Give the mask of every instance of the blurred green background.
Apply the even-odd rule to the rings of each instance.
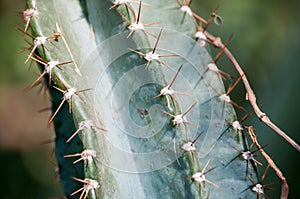
[[[28,45],[24,40],[24,36],[15,29],[15,25],[22,20],[21,15],[16,14],[24,9],[25,5],[24,0],[0,0],[0,25],[1,29],[0,36],[0,89],[2,93],[0,97],[0,157],[1,199],[28,198],[57,198],[63,195],[60,186],[57,181],[54,158],[51,154],[54,145],[44,143],[53,140],[54,136],[52,127],[47,127],[47,121],[49,117],[50,111],[38,113],[38,110],[48,107],[50,102],[47,95],[38,94],[38,88],[25,94],[23,89],[31,83],[37,76],[37,67],[33,64],[23,65],[27,53],[17,54],[20,50]],[[224,42],[232,32],[234,36],[229,47],[244,68],[248,69],[247,75],[256,94],[259,104],[263,104],[263,111],[267,113],[273,121],[299,143],[300,139],[298,130],[300,107],[300,91],[298,87],[300,80],[300,65],[297,58],[300,54],[300,42],[299,38],[300,30],[300,1],[292,0],[285,1],[257,0],[246,1],[236,0],[227,1],[205,0],[194,0],[192,5],[194,10],[203,17],[208,18],[215,6],[220,3],[219,13],[224,21],[222,26],[210,26],[209,31],[216,35],[221,36]],[[300,176],[300,164],[299,153],[294,149],[283,139],[259,121],[255,116],[246,121],[245,125],[254,125],[261,145],[269,144],[266,150],[283,172],[287,179],[290,186],[290,198],[299,198],[300,192],[300,184],[298,180]],[[247,108],[250,112],[252,107],[244,100],[245,94],[242,83],[231,93],[232,99]],[[218,64],[221,69],[231,73],[237,75],[227,58],[223,56]],[[279,198],[280,187],[277,185],[273,191],[266,192],[269,198]],[[264,183],[272,182],[277,180],[274,172],[270,170]],[[244,113],[238,112],[239,117],[243,117]],[[216,51],[212,46],[211,50],[215,55]]]

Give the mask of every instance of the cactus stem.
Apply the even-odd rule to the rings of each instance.
[[[109,66],[100,80],[109,80],[105,82],[110,82],[106,89],[106,84],[104,84],[105,90],[114,96],[111,88],[118,88],[116,91],[117,93],[119,88],[116,86],[119,81],[123,81],[122,76],[126,71],[126,75],[128,74],[130,79],[132,74],[127,71],[136,71],[131,69],[133,63],[140,63],[144,58],[148,64],[146,64],[146,70],[152,61],[158,62],[160,65],[166,66],[167,68],[174,70],[165,63],[160,60],[161,57],[177,56],[181,54],[176,52],[177,54],[161,55],[155,52],[162,34],[162,28],[157,36],[145,30],[145,26],[156,24],[158,22],[144,24],[140,22],[149,19],[149,21],[160,21],[158,18],[152,18],[158,14],[149,13],[148,10],[143,10],[143,13],[141,13],[142,1],[137,2],[133,0],[115,0],[105,5],[99,4],[99,7],[95,7],[93,5],[98,6],[96,3],[85,3],[80,2],[78,5],[81,5],[86,18],[86,20],[82,20],[83,23],[77,23],[86,29],[84,34],[80,35],[82,32],[78,32],[77,26],[69,26],[70,24],[66,24],[64,22],[68,23],[68,19],[74,19],[73,16],[65,20],[63,17],[61,26],[65,28],[66,32],[63,32],[59,25],[56,23],[57,32],[52,36],[40,41],[38,40],[39,36],[49,35],[45,32],[49,31],[49,20],[54,24],[57,20],[60,21],[61,16],[50,17],[45,19],[33,17],[30,23],[32,25],[32,31],[34,33],[34,37],[24,31],[24,34],[29,35],[34,41],[33,45],[25,50],[32,50],[26,61],[26,63],[30,58],[42,64],[42,73],[31,86],[35,86],[40,80],[45,80],[43,78],[46,73],[50,75],[50,82],[52,80],[57,87],[53,87],[61,92],[53,92],[54,105],[55,104],[54,113],[50,119],[49,124],[62,108],[66,100],[69,106],[65,106],[66,109],[69,108],[69,112],[73,112],[76,121],[79,121],[77,130],[74,129],[76,125],[73,120],[62,123],[64,125],[62,129],[59,124],[60,122],[55,122],[55,126],[57,128],[57,143],[60,148],[57,148],[57,151],[65,151],[63,159],[60,152],[57,160],[60,161],[61,173],[68,172],[68,179],[67,180],[63,177],[62,180],[68,181],[66,193],[71,194],[71,196],[78,194],[80,199],[97,198],[102,194],[112,199],[113,197],[122,197],[128,194],[136,194],[132,192],[131,188],[149,186],[149,183],[145,183],[151,180],[151,183],[156,186],[160,181],[157,181],[156,175],[161,175],[162,180],[163,178],[166,179],[165,182],[171,181],[170,179],[174,177],[169,174],[176,173],[176,181],[183,179],[184,181],[175,182],[167,190],[169,193],[181,194],[177,196],[181,198],[190,198],[197,194],[200,198],[207,192],[204,190],[205,183],[219,188],[219,185],[207,179],[205,175],[216,168],[207,169],[211,159],[211,163],[218,165],[220,160],[223,163],[229,161],[232,157],[236,155],[234,150],[230,148],[222,148],[222,153],[217,157],[222,157],[222,159],[216,158],[210,151],[215,150],[218,151],[219,149],[216,148],[207,149],[205,155],[209,155],[209,157],[206,156],[208,161],[203,168],[199,166],[199,159],[197,159],[198,153],[194,152],[197,151],[197,144],[196,143],[202,133],[199,133],[192,142],[188,138],[188,124],[194,124],[188,121],[186,116],[188,113],[191,117],[197,115],[188,112],[195,112],[196,110],[192,110],[199,100],[211,98],[212,89],[218,94],[215,97],[220,98],[216,100],[217,105],[209,105],[200,110],[204,117],[199,118],[199,125],[204,128],[208,141],[210,135],[213,140],[210,144],[207,141],[203,140],[203,152],[206,147],[214,142],[219,133],[222,133],[220,137],[230,128],[238,132],[232,132],[236,134],[238,138],[242,135],[244,139],[242,141],[247,142],[245,134],[241,134],[239,132],[244,131],[240,121],[236,121],[235,111],[231,105],[232,104],[239,108],[240,106],[231,100],[229,96],[230,92],[235,88],[239,81],[244,78],[244,75],[240,73],[240,78],[233,85],[228,88],[227,92],[224,94],[223,83],[221,78],[229,77],[230,75],[218,69],[216,63],[224,52],[227,55],[228,53],[227,46],[232,36],[229,39],[225,45],[219,46],[218,42],[222,42],[209,35],[206,31],[212,21],[218,22],[221,21],[217,14],[218,7],[213,12],[208,21],[206,21],[194,13],[190,7],[191,0],[176,0],[180,7],[179,9],[175,4],[177,14],[181,14],[178,16],[172,15],[180,20],[183,11],[184,18],[187,15],[184,26],[179,25],[176,19],[173,27],[179,29],[177,30],[179,32],[183,30],[186,35],[195,34],[194,25],[198,28],[195,37],[200,40],[200,45],[203,46],[207,43],[214,45],[220,49],[213,62],[208,52],[208,54],[205,48],[197,48],[197,51],[188,53],[190,59],[187,61],[194,66],[199,66],[200,69],[195,67],[196,70],[185,68],[184,74],[188,74],[192,81],[199,81],[204,78],[204,74],[206,74],[207,79],[212,78],[213,85],[215,88],[207,89],[209,83],[202,86],[197,92],[192,92],[195,95],[195,102],[190,105],[185,112],[182,112],[174,96],[175,94],[189,95],[184,93],[177,92],[171,89],[175,81],[178,81],[176,83],[186,86],[177,75],[181,72],[182,64],[172,78],[167,86],[160,90],[160,93],[158,94],[157,85],[165,85],[169,78],[168,70],[160,70],[160,66],[157,71],[155,67],[153,70],[147,71],[142,68],[141,76],[136,79],[137,81],[145,79],[147,84],[141,95],[135,95],[135,91],[133,97],[130,96],[128,91],[132,91],[131,87],[134,87],[135,85],[121,90],[120,95],[116,95],[118,98],[112,98],[113,100],[117,100],[112,102],[117,102],[118,105],[117,108],[113,107],[106,107],[103,109],[102,105],[105,105],[109,98],[105,98],[105,94],[100,96],[99,103],[101,103],[100,106],[90,106],[88,99],[84,100],[82,98],[87,96],[77,95],[79,92],[83,92],[91,89],[79,90],[78,87],[74,88],[74,84],[72,84],[72,80],[74,80],[74,75],[76,71],[81,76],[76,60],[81,67],[94,67],[90,65],[90,61],[93,61],[89,55],[90,53],[84,48],[81,49],[79,44],[80,40],[83,40],[81,42],[86,42],[89,44],[88,47],[94,47],[101,42],[112,36],[112,33],[117,33],[125,27],[123,26],[127,21],[126,28],[128,28],[130,33],[124,37],[130,37],[133,34],[133,40],[129,39],[130,45],[129,46],[122,46],[141,56],[130,56],[129,59],[126,59],[126,63],[124,62],[124,67],[118,67],[119,61],[122,61],[117,59],[111,59],[115,63]],[[130,147],[126,148],[126,151],[131,150],[135,153],[140,146],[145,146],[147,150],[141,152],[152,152],[152,143],[157,145],[156,142],[160,136],[155,137],[155,139],[132,139],[128,136],[128,140],[122,138],[121,133],[123,133],[123,130],[131,129],[131,126],[123,126],[122,131],[116,128],[111,127],[122,127],[114,125],[114,122],[123,122],[124,124],[129,125],[131,120],[122,117],[125,116],[123,109],[119,106],[126,108],[124,105],[127,104],[127,99],[130,99],[129,111],[132,121],[140,122],[140,118],[138,118],[135,112],[136,107],[144,120],[144,109],[155,114],[154,117],[145,117],[147,120],[141,121],[145,123],[140,124],[150,124],[151,121],[155,121],[154,119],[161,119],[156,116],[157,111],[149,106],[155,105],[156,108],[158,104],[160,106],[164,104],[157,99],[150,102],[152,96],[159,97],[166,96],[167,104],[170,111],[163,111],[167,116],[164,117],[165,119],[169,116],[173,117],[169,120],[163,120],[168,123],[163,125],[162,132],[158,128],[146,128],[152,130],[153,133],[160,132],[165,136],[158,140],[162,144],[169,143],[173,138],[174,152],[176,157],[176,148],[184,152],[183,162],[179,161],[177,157],[176,159],[179,165],[183,163],[183,168],[168,166],[174,160],[172,151],[171,157],[167,157],[167,162],[163,158],[162,165],[167,163],[166,169],[163,169],[158,172],[140,174],[146,177],[144,182],[144,178],[137,181],[135,177],[129,174],[129,178],[121,178],[127,181],[119,181],[119,171],[111,171],[109,169],[114,167],[109,167],[108,169],[103,167],[107,163],[107,166],[117,166],[110,163],[114,163],[115,151],[109,150],[112,148],[101,139],[95,140],[97,130],[107,131],[94,125],[94,122],[101,122],[96,124],[102,126],[102,123],[117,139],[112,141],[115,143],[121,143]],[[55,69],[53,72],[54,67],[72,62],[63,62],[63,63],[49,61],[53,59],[51,57],[57,56],[56,59],[65,59],[65,55],[69,53],[69,55],[66,56],[71,58],[75,66],[75,71],[66,70],[64,74],[63,72]],[[149,44],[139,33],[145,33],[156,38],[153,48],[147,54],[127,47],[132,47],[131,44],[135,43],[134,49],[139,49],[146,44]],[[50,51],[48,55],[45,50],[48,44],[44,45],[48,41],[57,41],[61,37],[65,46],[62,53],[55,52],[53,54]],[[239,155],[235,158],[243,156],[243,158],[247,161],[247,169],[250,162],[254,168],[253,170],[251,166],[251,171],[248,173],[257,172],[256,164],[257,164],[253,154],[255,151],[247,150],[239,151]],[[74,172],[72,170],[63,166],[66,165],[65,162],[71,163],[64,158],[74,158],[75,160],[73,164],[80,162],[81,160],[85,165],[84,169],[81,168],[81,172],[84,172],[85,178],[79,177],[84,175],[78,175],[83,173],[77,172],[78,169],[74,169]],[[150,189],[147,188],[142,190],[141,192],[136,189],[138,195],[151,197],[160,196],[165,193],[156,193],[153,190],[157,188],[151,185]],[[81,82],[76,82],[76,85],[94,85],[95,75],[97,74],[93,72],[96,70],[91,71],[91,76],[89,70],[82,70],[87,73],[84,76],[89,78],[91,77],[91,82],[84,82],[85,79],[80,79]],[[234,142],[231,135],[228,136],[228,140],[224,140],[224,142],[219,142],[221,147],[223,147],[223,144],[232,144],[233,142],[236,143],[235,148],[242,148],[242,143],[238,141]],[[136,168],[133,168],[132,171],[139,173],[145,172],[141,166],[144,166],[139,164],[139,159],[135,159]],[[159,0],[155,6],[159,6],[163,8],[162,10],[159,10],[163,15],[166,14],[160,22],[165,23],[165,19],[167,19],[168,10],[159,4]],[[86,33],[90,34],[89,30],[90,27],[95,27],[95,36],[94,40],[92,39],[86,40]],[[238,187],[242,187],[243,190],[245,187],[250,186],[246,179],[238,182]],[[182,139],[185,136],[181,134],[175,135],[178,127],[186,133],[186,142],[182,143]],[[75,183],[74,180],[83,183],[83,186],[76,191],[72,191],[78,188],[72,188],[72,185]],[[47,12],[42,11],[51,8],[45,3],[46,6],[42,6],[39,8],[39,13],[48,14]],[[37,50],[42,51],[43,49],[44,53],[40,52],[40,54],[45,60],[40,59],[34,55],[34,51]],[[53,5],[56,13],[60,15],[61,8],[64,6]],[[216,170],[208,175],[214,181],[214,176],[217,176],[220,170]],[[79,142],[72,140],[75,136],[80,137],[82,144],[80,149],[78,147]],[[99,121],[86,120],[86,119],[94,118],[103,113],[103,119],[102,114]],[[130,3],[138,3],[138,12],[131,7]],[[99,186],[99,182],[103,183],[103,191],[101,186],[101,194],[96,193]],[[185,177],[190,176],[190,179],[194,181],[188,185],[184,179]],[[151,162],[148,168],[145,171],[154,171],[153,163]],[[95,94],[102,94],[102,84],[97,84],[95,88],[99,88],[100,93]],[[67,110],[61,115],[72,119]],[[137,186],[133,186],[127,189],[127,185],[132,184],[131,182],[137,182]],[[69,135],[65,136],[65,129],[68,133],[69,123],[73,130],[69,131]],[[73,40],[67,41],[72,43],[67,43],[66,38],[77,38],[73,44]],[[171,61],[176,65],[176,60],[168,59],[169,62],[166,63],[172,65]],[[239,179],[241,174],[237,173],[234,169],[234,177],[237,177]],[[224,181],[220,179],[217,183],[225,187]],[[161,152],[169,152],[170,150],[168,148],[163,147]],[[99,16],[100,22],[89,16]],[[108,18],[114,19],[107,24],[102,22],[107,22],[107,16]],[[101,12],[94,12],[94,8],[100,8]],[[153,123],[154,124],[148,127],[159,127],[157,124],[159,123]],[[34,1],[31,0],[28,1],[31,8]],[[104,65],[102,66],[102,62],[98,69],[104,70]],[[95,113],[90,109],[91,107],[97,108]],[[71,145],[65,145],[65,139],[67,143],[72,140]],[[219,195],[218,191],[213,193],[213,197]],[[206,69],[199,80],[202,69]],[[179,140],[179,149],[175,142],[176,140]],[[197,44],[192,38],[191,43],[193,45]],[[224,121],[227,122],[228,128],[224,127]],[[164,178],[164,172],[167,171],[167,178]],[[61,121],[65,119],[63,117],[56,118]],[[148,86],[148,81],[151,80],[151,86]],[[206,130],[206,127],[214,127],[211,131],[210,128]],[[120,23],[119,19],[122,17],[124,20]],[[119,8],[110,12],[109,9]],[[194,133],[198,133],[198,130],[193,129]],[[202,29],[202,23],[207,25]],[[109,58],[115,58],[115,55],[109,56]],[[150,147],[148,145],[147,141],[151,141]],[[100,58],[107,58],[101,54]],[[219,189],[220,193],[223,193],[223,189]],[[250,195],[255,195],[255,193],[246,193]],[[188,104],[182,104],[183,107],[186,107]],[[80,178],[73,177],[72,179],[69,176],[76,176]],[[122,15],[127,9],[127,14]],[[77,136],[80,133],[84,134],[82,136]],[[140,140],[144,141],[145,143],[139,143]],[[199,62],[193,62],[196,58]],[[229,103],[228,106],[220,106]],[[196,122],[196,118],[190,119]],[[95,161],[95,157],[101,161]],[[212,71],[212,73],[206,73],[207,71]],[[244,159],[239,161],[245,163]],[[129,197],[134,197],[134,195],[128,195]],[[151,77],[148,80],[149,72]],[[220,117],[223,116],[223,112],[226,118]],[[233,121],[231,124],[226,121]],[[231,187],[231,190],[234,190],[235,187]],[[57,93],[61,100],[57,98]],[[96,155],[101,155],[101,157],[96,157]],[[81,98],[82,103],[77,97]],[[174,11],[168,14],[174,14]],[[167,30],[164,31],[167,36]],[[206,63],[212,63],[206,66]],[[146,162],[146,159],[143,159],[143,162]],[[81,166],[77,164],[74,167]],[[88,62],[84,62],[86,58]],[[75,93],[77,97],[73,97]],[[180,41],[176,38],[175,41]],[[111,115],[113,120],[110,120]],[[122,45],[129,43],[122,43]],[[189,42],[184,44],[191,44]],[[140,104],[135,103],[144,102]],[[256,151],[261,150],[262,147]],[[173,111],[172,107],[176,110]],[[67,30],[67,26],[70,30]],[[74,57],[75,55],[80,57]],[[174,1],[173,4],[177,3]],[[53,79],[51,78],[52,73]],[[221,78],[218,77],[219,74]],[[220,113],[222,111],[222,116]],[[148,192],[149,189],[151,193]],[[105,18],[102,18],[105,15]],[[98,150],[101,150],[101,153]]]

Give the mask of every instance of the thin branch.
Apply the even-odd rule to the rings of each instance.
[[[250,103],[259,119],[282,137],[288,142],[299,152],[300,152],[300,147],[298,143],[297,143],[291,138],[283,131],[270,120],[266,113],[262,112],[257,104],[256,99],[256,97],[244,72],[239,64],[227,47],[225,47],[224,52],[230,60],[242,78],[247,94],[247,98],[246,98]],[[224,48],[224,45],[219,37],[217,38],[207,32],[203,33],[205,34],[209,42],[216,47],[222,49]]]
[[[248,127],[248,132],[253,142],[257,147],[270,166],[276,172],[277,176],[281,179],[282,183],[281,190],[281,199],[287,199],[288,197],[289,191],[289,187],[287,183],[287,181],[280,169],[279,169],[271,158],[262,148],[258,142],[252,126]]]

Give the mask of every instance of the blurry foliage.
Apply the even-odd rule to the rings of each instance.
[[[46,126],[49,112],[40,113],[36,112],[50,103],[46,96],[38,95],[35,90],[24,94],[23,89],[36,78],[35,72],[38,72],[37,68],[33,63],[29,71],[29,65],[23,65],[26,58],[26,53],[18,54],[21,49],[29,46],[24,40],[24,36],[13,27],[22,20],[21,15],[16,13],[22,11],[25,6],[25,2],[20,0],[9,1],[0,1],[0,25],[1,29],[0,34],[0,90],[2,94],[0,96],[0,172],[1,180],[0,184],[1,190],[1,199],[17,199],[22,198],[34,199],[53,198],[63,195],[59,183],[55,181],[55,166],[48,161],[54,158],[49,156],[51,152],[52,148],[49,144],[42,146],[42,142],[49,141],[53,135],[52,128]]]
[[[299,10],[300,6],[300,1],[293,0],[283,1],[247,1],[233,0],[229,1],[203,0],[194,0],[192,5],[195,11],[204,17],[209,17],[211,11],[220,3],[219,15],[221,15],[224,21],[222,26],[209,26],[209,31],[225,40],[234,32],[234,36],[229,47],[237,58],[244,69],[248,69],[247,74],[256,94],[259,103],[263,103],[263,110],[269,115],[272,120],[299,143],[298,124],[300,110],[298,85],[300,78],[300,67],[298,63],[298,57],[300,53],[300,41],[298,37],[300,30],[299,20],[300,16]],[[50,148],[39,148],[29,150],[0,150],[1,190],[1,198],[48,198],[59,196],[61,192],[58,185],[53,184],[54,168],[47,159]],[[24,65],[26,53],[21,55],[17,54],[19,50],[27,45],[22,36],[14,27],[22,18],[16,18],[14,12],[22,11],[25,6],[24,2],[19,0],[0,2],[0,25],[1,29],[0,36],[1,40],[0,45],[0,87],[8,87],[13,84],[25,87],[36,77],[32,70],[35,66],[27,73],[29,65]],[[255,126],[261,145],[269,144],[266,150],[282,170],[287,179],[290,186],[290,198],[296,198],[300,193],[299,187],[300,167],[299,154],[279,136],[259,122],[255,116],[245,122],[245,124]],[[242,83],[232,94],[233,99],[251,111],[251,107],[244,99],[245,94]],[[226,57],[224,55],[218,65],[222,69],[236,75],[236,73]],[[266,194],[271,198],[278,198],[279,192],[278,185],[275,191],[270,191]],[[265,183],[276,181],[277,177],[270,171]],[[241,118],[245,113],[238,112]],[[2,104],[1,108],[11,104]],[[211,47],[212,52],[216,50]]]

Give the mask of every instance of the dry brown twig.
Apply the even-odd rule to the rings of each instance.
[[[235,58],[226,46],[222,43],[221,38],[215,37],[209,33],[205,31],[204,33],[206,37],[208,42],[214,46],[222,50],[230,60],[241,77],[246,90],[246,101],[248,99],[254,111],[260,120],[272,129],[281,136],[287,141],[298,151],[300,151],[300,146],[284,132],[272,122],[266,114],[261,111],[259,106],[258,106],[256,101],[256,97],[244,72]],[[257,140],[253,130],[253,127],[249,127],[249,134],[254,143],[260,150],[260,151],[268,163],[274,170],[279,178],[280,178],[282,182],[281,199],[287,199],[289,192],[289,187],[287,183],[286,179],[280,170],[273,161],[270,157],[261,147]]]
[[[257,104],[256,99],[256,97],[244,72],[238,62],[226,46],[222,43],[221,38],[217,37],[215,37],[207,32],[205,31],[204,33],[208,41],[209,42],[216,47],[220,49],[224,49],[224,52],[229,59],[231,61],[235,68],[238,72],[241,77],[242,75],[242,80],[246,90],[246,100],[248,100],[253,108],[253,109],[260,120],[272,129],[287,141],[299,152],[300,152],[300,147],[298,143],[297,143],[276,125],[270,120],[266,113],[262,112]]]
[[[276,125],[269,118],[266,113],[262,112],[260,108],[257,104],[256,97],[252,89],[245,73],[241,67],[236,59],[227,47],[227,44],[223,44],[220,37],[216,37],[206,31],[207,26],[208,28],[209,22],[201,32],[204,34],[204,39],[215,47],[221,49],[220,56],[224,52],[229,59],[230,60],[242,79],[246,92],[246,98],[250,103],[254,111],[257,116],[261,121],[272,129],[278,134],[282,137],[288,142],[300,153],[300,147],[298,143],[297,143]],[[281,192],[281,199],[287,199],[289,192],[289,187],[286,179],[283,174],[271,158],[262,148],[258,142],[252,126],[251,125],[248,129],[249,134],[254,144],[259,148],[261,153],[266,160],[270,166],[276,172],[277,176],[281,179],[282,183]]]
[[[221,52],[219,56],[224,52],[229,59],[232,63],[242,79],[244,85],[246,90],[246,100],[248,100],[253,108],[254,111],[260,120],[272,129],[278,134],[282,137],[288,142],[299,152],[300,152],[300,147],[298,143],[297,143],[276,125],[269,118],[266,113],[262,112],[256,101],[256,97],[253,90],[252,89],[245,73],[241,67],[236,59],[227,47],[227,44],[223,44],[220,37],[216,37],[206,31],[212,19],[216,14],[215,14],[218,8],[218,6],[213,12],[211,16],[208,21],[209,21],[204,28],[205,29],[200,28],[204,36],[205,40],[206,40],[215,47],[221,49],[220,53]]]
[[[287,199],[288,197],[289,191],[289,187],[287,183],[287,181],[283,174],[271,158],[262,148],[258,142],[256,136],[254,132],[254,128],[251,126],[248,127],[248,132],[251,138],[253,143],[254,143],[259,150],[270,166],[276,173],[276,175],[280,178],[282,182],[281,191],[281,199]]]

